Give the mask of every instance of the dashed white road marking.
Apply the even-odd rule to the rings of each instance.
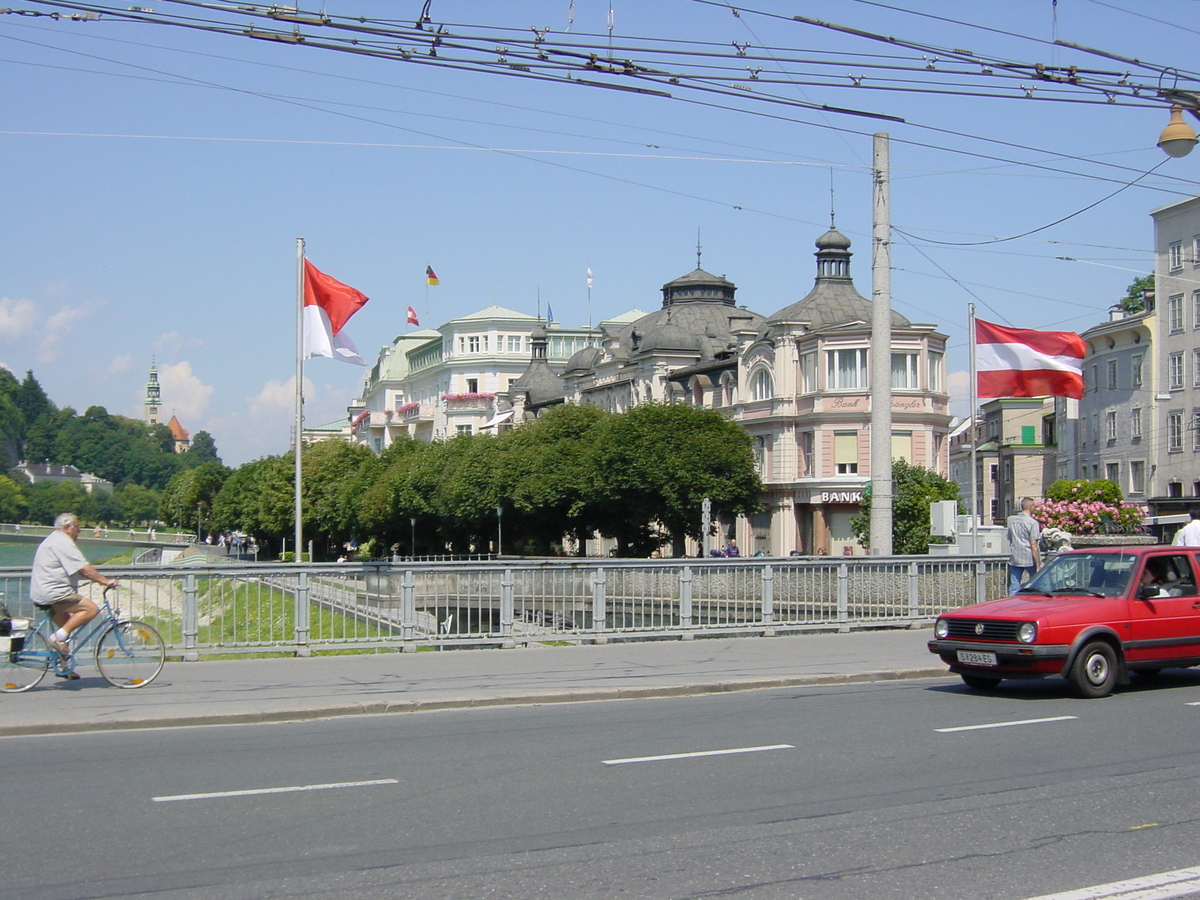
[[[1028,900],[1169,900],[1200,891],[1200,868],[1193,867],[1112,883],[1031,898]]]
[[[1076,716],[1067,715],[1062,716],[1022,720],[1008,721],[974,725],[934,729],[939,733],[948,733],[1027,725],[1048,723],[1076,719]]]
[[[243,790],[160,796],[151,798],[155,802],[165,802],[222,798],[336,789],[344,788],[398,784],[398,779],[380,779],[365,781],[319,784]]]
[[[602,760],[604,765],[612,765],[706,757],[760,752],[785,749],[795,749],[794,745],[786,744],[778,744],[762,746],[692,752],[643,757]]]

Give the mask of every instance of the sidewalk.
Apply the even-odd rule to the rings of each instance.
[[[601,645],[334,656],[294,659],[169,662],[156,681],[144,688],[127,690],[109,686],[90,663],[80,668],[81,680],[66,682],[49,674],[37,688],[22,694],[0,694],[0,736],[187,725],[287,721],[346,715],[390,713],[496,705],[678,696],[760,688],[943,676],[948,670],[926,650],[929,630],[891,630],[753,638],[698,639],[690,641],[617,642]]]

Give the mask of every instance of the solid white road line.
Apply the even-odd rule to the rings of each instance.
[[[793,744],[777,744],[764,746],[693,752],[643,757],[606,760],[601,761],[606,765],[616,765],[645,762],[683,759],[760,752],[784,749],[795,749]]]
[[[1200,891],[1200,868],[1186,868],[1133,879],[1048,895],[1044,895],[1028,900],[1169,900]]]
[[[947,733],[987,729],[1023,725],[1038,724],[1076,719],[1077,717],[1069,715],[1034,719],[1000,722],[984,724],[934,729],[939,733]]]
[[[395,779],[380,779],[367,781],[321,784],[245,790],[162,796],[151,798],[155,802],[165,802],[233,797],[324,790],[342,788],[396,784],[400,783]]]

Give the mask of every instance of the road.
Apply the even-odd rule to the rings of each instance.
[[[313,896],[343,898],[658,898],[1018,900],[1199,866],[1200,672],[1186,672],[1097,701],[1073,701],[1059,682],[973,694],[951,679],[761,691],[678,699],[499,708],[247,726],[189,728],[1,739],[4,813],[0,896],[60,900],[109,897],[203,900]],[[1141,897],[1200,896],[1194,883]]]

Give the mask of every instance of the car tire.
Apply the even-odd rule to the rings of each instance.
[[[1118,674],[1117,656],[1111,645],[1104,641],[1097,640],[1086,644],[1077,655],[1070,668],[1069,679],[1074,696],[1086,699],[1100,698],[1109,695],[1116,685]]]
[[[1002,679],[1000,678],[960,673],[960,676],[966,686],[974,690],[988,690],[993,689],[998,686]]]

